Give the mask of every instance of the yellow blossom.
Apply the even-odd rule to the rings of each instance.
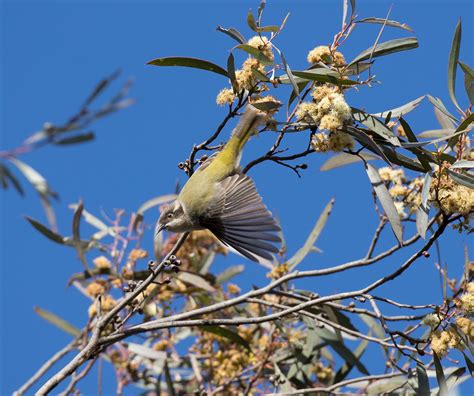
[[[236,294],[240,293],[241,290],[237,285],[230,283],[227,285],[227,289],[230,294]]]
[[[116,303],[112,296],[108,295],[102,297],[101,302],[101,308],[102,312],[108,312],[112,310],[115,307]],[[93,302],[89,307],[88,312],[90,318],[94,317],[97,313],[97,302]]]
[[[407,187],[401,184],[395,184],[394,186],[389,189],[389,192],[392,197],[403,197],[407,195],[409,190],[408,189]]]
[[[266,114],[268,119],[273,115],[278,112],[281,102],[274,97],[270,95],[265,95],[267,96],[255,96],[251,98],[251,102],[252,104],[259,103],[266,103],[270,102],[276,104],[275,108],[267,110],[261,110],[262,112]]]
[[[313,49],[308,53],[307,58],[308,63],[312,64],[320,62],[327,64],[335,64],[336,66],[340,66],[345,64],[344,56],[339,52],[335,50],[332,55],[329,46],[318,46]]]
[[[474,342],[474,322],[468,318],[464,317],[458,317],[456,320],[456,324],[459,329],[468,337],[471,342]]]
[[[269,61],[273,62],[274,60],[274,56],[271,44],[266,36],[254,36],[248,41],[248,45],[249,45],[260,50],[263,54]]]
[[[111,262],[104,256],[99,256],[93,260],[94,265],[99,269],[110,269],[112,266]]]
[[[87,294],[92,297],[96,297],[99,295],[103,295],[105,292],[105,288],[103,284],[98,282],[93,282],[89,284],[86,289]]]
[[[146,258],[147,256],[147,252],[143,249],[133,249],[129,254],[129,258],[131,261],[135,261],[139,259]]]
[[[432,333],[431,344],[431,348],[440,358],[445,356],[447,354],[449,342],[451,338],[450,333],[446,331],[437,331]]]
[[[405,211],[405,205],[404,203],[399,201],[394,201],[395,207],[400,218],[403,219],[407,217],[407,213]]]
[[[236,98],[236,97],[232,89],[227,88],[223,88],[218,94],[216,98],[216,102],[219,106],[230,105],[233,103]]]
[[[319,122],[320,118],[321,118],[318,113],[318,107],[315,103],[311,102],[302,102],[298,107],[297,112],[296,110],[296,115],[299,120],[304,121],[311,124],[315,124]]]
[[[267,277],[273,279],[278,279],[288,273],[289,269],[288,264],[286,263],[276,266],[274,266],[271,271],[267,274]]]

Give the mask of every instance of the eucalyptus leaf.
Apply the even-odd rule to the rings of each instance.
[[[353,80],[340,78],[339,73],[336,72],[330,69],[322,68],[316,68],[303,71],[292,71],[293,75],[309,81],[315,81],[335,84],[338,85],[358,85],[358,82]],[[285,75],[280,77],[280,81],[284,82],[287,77],[289,76]]]
[[[272,61],[262,53],[259,49],[247,44],[241,44],[236,46],[236,48],[240,49],[246,52],[251,55],[260,62],[265,65],[272,65],[274,61]]]
[[[272,101],[264,101],[260,102],[252,103],[253,107],[255,107],[260,110],[265,112],[278,110],[281,106],[281,103],[279,103]]]
[[[325,171],[333,169],[362,161],[361,157],[367,161],[370,160],[374,160],[381,159],[375,155],[370,153],[366,153],[362,152],[357,155],[342,152],[334,155],[329,158],[320,168],[321,171]]]
[[[358,62],[351,65],[346,66],[344,69],[344,75],[348,76],[357,75],[358,75],[371,68],[373,62]]]
[[[416,108],[426,96],[427,95],[422,95],[424,96],[421,96],[416,99],[396,108],[379,113],[372,113],[371,115],[376,116],[374,117],[386,118],[390,113],[390,118],[397,118],[403,116]]]
[[[335,201],[333,197],[329,202],[323,210],[318,219],[313,229],[302,248],[299,249],[287,262],[288,267],[290,271],[294,269],[310,252],[316,242],[326,223],[332,210]]]
[[[424,131],[418,134],[418,137],[423,138],[439,138],[448,136],[453,134],[454,133],[454,129],[433,129],[435,130],[430,130]]]
[[[129,342],[128,341],[127,346],[128,351],[139,356],[152,360],[162,360],[166,359],[167,355],[167,353],[163,351],[158,351],[140,344]]]
[[[373,17],[369,17],[356,21],[358,23],[365,23],[382,24],[388,26],[396,27],[399,28],[412,32],[413,30],[405,23],[401,23],[397,21],[392,20],[388,20],[384,18]]]
[[[413,49],[418,47],[418,40],[414,37],[409,37],[407,38],[401,38],[388,41],[378,44],[374,48],[373,46],[362,52],[353,59],[350,63],[350,65],[354,64],[358,62],[372,58],[383,56],[393,53]]]
[[[49,239],[55,242],[61,244],[65,244],[64,237],[63,237],[50,229],[39,222],[27,216],[25,216],[26,220],[36,229],[45,236]]]
[[[455,29],[455,30],[448,62],[448,91],[451,99],[453,103],[459,111],[462,111],[460,107],[455,96],[455,88],[457,69],[459,57],[462,29],[461,21],[460,19]]]
[[[385,184],[381,179],[378,172],[376,168],[371,165],[367,163],[366,168],[367,173],[370,180],[373,188],[385,212],[396,237],[401,244],[403,240],[403,230],[399,216],[396,208],[392,198],[389,193]]]
[[[447,170],[453,180],[459,184],[463,185],[469,188],[474,189],[474,176],[471,175],[466,173],[460,172],[459,173],[454,171],[448,168]]]
[[[449,394],[445,376],[439,357],[437,356],[436,352],[433,351],[433,359],[435,367],[436,373],[436,377],[438,382],[439,388],[439,396],[448,396]]]
[[[50,311],[45,310],[39,307],[34,307],[34,310],[39,316],[55,326],[65,332],[75,337],[80,337],[81,333],[80,329],[79,329]]]
[[[239,92],[239,88],[236,77],[235,68],[235,61],[232,52],[230,52],[228,57],[227,64],[227,72],[233,88],[234,93],[238,93]]]
[[[356,108],[352,108],[352,115],[354,119],[364,125],[372,131],[386,140],[395,146],[401,146],[399,139],[394,135],[393,131],[389,128],[381,121],[377,118],[367,113],[362,110]]]
[[[237,30],[236,29],[232,27],[227,29],[228,28],[223,28],[222,26],[218,26],[216,30],[217,30],[227,35],[237,41],[238,43],[243,44],[247,42],[243,35]]]
[[[232,266],[228,268],[218,275],[217,275],[216,279],[216,283],[220,285],[228,281],[245,270],[245,266],[243,265],[235,265],[237,266]]]
[[[0,178],[2,183],[2,187],[5,189],[8,188],[8,180],[12,184],[16,191],[22,196],[24,196],[24,191],[20,183],[17,178],[10,170],[7,166],[1,163],[0,164]]]
[[[459,122],[458,121],[446,108],[442,101],[438,98],[428,94],[427,97],[430,102],[440,111],[445,115],[455,122]]]
[[[250,350],[250,346],[248,342],[244,339],[236,332],[226,327],[221,326],[209,325],[203,325],[198,327],[202,330],[214,334],[227,339],[246,348]]]
[[[422,396],[429,396],[431,395],[429,382],[426,370],[424,366],[420,364],[417,364],[417,379],[418,384],[417,395]]]
[[[215,288],[206,280],[201,276],[192,273],[186,272],[179,272],[177,276],[178,279],[193,286],[194,286],[209,292],[215,292]]]
[[[228,77],[227,71],[215,64],[211,62],[204,60],[196,58],[186,57],[166,57],[162,58],[156,58],[146,63],[154,66],[179,66],[184,67],[195,68],[209,71]]]
[[[177,195],[175,194],[169,194],[167,195],[159,196],[146,201],[138,208],[137,213],[142,214],[148,210],[152,208],[160,205],[164,203],[169,202],[175,199],[176,199]]]
[[[74,136],[58,139],[56,141],[55,139],[53,143],[57,145],[67,145],[81,143],[91,141],[95,139],[95,135],[92,131],[87,133],[79,134]]]
[[[421,201],[420,205],[417,209],[416,216],[416,226],[418,234],[424,239],[426,238],[426,232],[428,224],[428,220],[429,212],[430,207],[428,202],[429,194],[432,178],[431,172],[427,172],[424,179],[423,186],[421,194]]]
[[[296,96],[299,96],[299,88],[294,77],[290,67],[286,61],[286,60],[282,52],[280,52],[280,56],[286,71],[288,78],[290,81],[293,88],[293,92],[294,92]]]
[[[384,152],[376,142],[372,138],[367,135],[366,131],[359,128],[355,128],[351,126],[346,126],[345,131],[354,137],[360,144],[381,157],[387,164],[391,166],[391,164]]]
[[[464,80],[465,90],[469,100],[471,104],[474,104],[474,71],[471,67],[464,63],[460,61],[459,60],[459,64],[464,73]]]
[[[460,160],[451,165],[451,168],[466,168],[470,169],[474,168],[474,161],[472,160]]]
[[[37,191],[41,195],[56,195],[51,190],[45,178],[33,168],[27,164],[21,161],[16,158],[10,158],[9,161],[15,165],[28,181]]]

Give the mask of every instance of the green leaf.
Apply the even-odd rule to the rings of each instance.
[[[430,130],[424,131],[418,134],[418,137],[423,138],[436,138],[445,137],[453,134],[454,133],[454,129],[433,129],[435,130]]]
[[[466,354],[467,353],[462,352],[467,366],[469,371],[472,377],[473,375],[474,377],[474,364],[469,358]]]
[[[419,162],[398,152],[392,148],[382,145],[381,147],[387,157],[391,163],[396,164],[415,171],[420,172],[425,172],[427,169]]]
[[[170,396],[176,396],[177,394],[174,388],[174,383],[172,378],[171,375],[167,361],[165,359],[164,368],[165,378],[167,389],[167,395]]]
[[[349,65],[355,64],[355,63],[372,58],[383,56],[393,53],[413,49],[418,47],[418,40],[414,37],[410,37],[406,38],[401,38],[388,41],[378,44],[374,48],[373,46],[364,51],[357,55],[355,59],[351,61]]]
[[[370,375],[368,371],[361,361],[354,355],[354,353],[341,342],[338,339],[336,335],[328,330],[323,328],[324,329],[316,329],[317,334],[325,341],[326,341],[331,348],[342,358],[347,362],[352,365],[356,367],[361,373],[366,375]]]
[[[295,93],[296,97],[299,96],[299,88],[294,77],[290,67],[287,63],[285,58],[282,52],[280,52],[280,56],[286,71],[288,78],[289,79],[291,84],[293,87],[293,92]]]
[[[266,112],[268,111],[272,111],[277,110],[281,107],[281,103],[273,102],[275,101],[269,101],[265,102],[261,101],[263,102],[252,103],[252,106],[257,108],[258,109]]]
[[[163,58],[157,58],[146,63],[155,66],[178,66],[194,68],[210,71],[224,76],[228,77],[227,71],[214,63],[196,58],[186,57],[165,57]]]
[[[258,32],[258,30],[255,19],[251,10],[249,10],[247,16],[247,23],[250,29],[254,31],[254,32]]]
[[[169,194],[167,195],[159,196],[146,201],[138,208],[137,213],[142,214],[148,210],[152,208],[167,202],[169,202],[175,199],[176,199],[177,195],[175,194]]]
[[[215,292],[215,288],[205,279],[201,276],[188,272],[179,272],[177,276],[177,278],[184,282],[209,292]]]
[[[460,173],[453,171],[452,170],[448,168],[447,170],[449,173],[451,178],[456,182],[469,188],[474,189],[474,177],[464,172]]]
[[[350,362],[345,362],[344,364],[337,372],[333,382],[337,383],[343,380],[351,371],[354,366],[355,365],[348,363]],[[354,355],[359,362],[361,358],[367,347],[369,343],[368,339],[363,339],[365,340],[362,340],[354,351]]]
[[[234,93],[236,94],[239,92],[239,88],[236,77],[235,68],[235,63],[233,54],[230,52],[227,62],[227,72],[233,88]]]
[[[27,216],[25,216],[25,217],[32,226],[49,239],[55,242],[60,244],[64,244],[64,237],[63,237],[56,233],[37,221]]]
[[[452,390],[451,389],[456,386],[456,384],[459,380],[464,374],[466,370],[466,368],[464,367],[459,367],[449,375],[446,381],[448,389]]]
[[[424,366],[420,364],[417,364],[417,376],[418,384],[417,395],[420,396],[429,396],[431,395],[429,382],[426,370]]]
[[[340,85],[355,85],[360,84],[356,81],[347,79],[343,79],[339,78],[339,74],[331,69],[320,68],[301,71],[292,71],[293,75],[301,78],[306,80],[313,81],[325,82]],[[282,83],[289,77],[285,75],[279,78]]]
[[[438,396],[448,396],[449,394],[445,376],[444,373],[440,360],[435,352],[433,352],[433,359],[435,367],[436,375],[440,391]]]
[[[263,73],[256,69],[252,68],[251,69],[252,73],[259,81],[266,82],[270,82],[270,79]]]
[[[246,266],[242,265],[235,265],[237,266],[232,266],[228,268],[218,275],[217,275],[216,279],[216,283],[218,284],[222,284],[228,281],[234,277],[235,276],[243,272]]]
[[[400,28],[411,32],[413,31],[406,23],[402,23],[395,21],[391,20],[387,20],[384,18],[373,17],[369,17],[356,21],[356,23],[365,23],[382,24],[388,26],[390,26]]]
[[[18,193],[22,196],[24,196],[24,191],[20,183],[14,174],[10,171],[8,167],[1,163],[0,164],[0,179],[2,183],[3,188],[6,189],[8,188],[8,181],[10,181],[13,186]]]
[[[81,143],[94,140],[96,135],[92,132],[87,132],[89,133],[80,134],[70,137],[68,137],[56,140],[53,143],[57,145],[67,145]]]
[[[360,144],[381,157],[388,165],[392,165],[387,157],[380,147],[372,138],[368,136],[367,131],[359,128],[355,128],[351,126],[346,126],[345,131],[354,137]]]
[[[399,139],[394,135],[393,131],[389,128],[381,121],[377,118],[361,110],[352,107],[352,115],[355,120],[360,123],[364,125],[372,131],[386,140],[395,146],[401,146]]]
[[[403,240],[403,230],[398,213],[392,198],[389,193],[385,184],[381,179],[378,172],[376,168],[371,165],[367,163],[366,168],[367,173],[370,180],[373,188],[385,212],[396,237],[401,244]]]
[[[460,160],[451,165],[451,168],[465,168],[470,169],[474,168],[474,161],[472,160]]]
[[[372,66],[373,62],[358,62],[351,65],[346,66],[344,69],[344,75],[348,76],[357,75],[358,75],[369,69]]]
[[[427,97],[430,102],[440,111],[454,122],[458,122],[458,120],[451,114],[449,112],[446,108],[441,100],[441,99],[438,98],[428,94]]]
[[[80,337],[81,333],[80,329],[79,329],[50,311],[45,310],[39,307],[34,307],[34,310],[39,316],[63,331],[75,337]]]
[[[302,81],[297,82],[298,91],[292,90],[290,97],[288,101],[288,108],[290,107],[292,103],[298,96],[300,92],[304,90],[309,83],[310,82],[306,80],[302,80]]]
[[[222,27],[223,26],[218,26],[216,30],[217,30],[227,35],[237,41],[238,43],[243,44],[247,42],[243,35],[237,30],[235,28],[231,28],[233,27],[227,29]]]
[[[246,52],[251,55],[261,63],[265,65],[271,65],[274,63],[264,55],[259,49],[254,47],[247,44],[241,44],[236,46],[236,48],[240,49]]]
[[[50,195],[54,196],[55,194],[51,190],[45,178],[29,165],[15,158],[12,158],[8,160],[14,164],[23,175],[28,181],[35,189],[41,195]]]
[[[466,93],[471,104],[474,104],[474,68],[473,70],[470,66],[460,61],[459,60],[459,64],[464,73],[464,81]]]
[[[379,113],[372,113],[371,115],[376,116],[374,117],[386,118],[390,113],[390,118],[397,118],[403,116],[416,108],[420,103],[426,96],[427,95],[424,95],[399,107]]]
[[[427,172],[425,175],[424,182],[421,194],[421,201],[420,205],[417,210],[416,215],[416,226],[418,234],[424,239],[426,238],[426,233],[428,222],[429,211],[430,207],[428,202],[430,186],[431,186],[432,176],[431,172]]]
[[[166,359],[167,353],[163,351],[158,351],[141,344],[129,342],[126,345],[129,352],[144,358],[152,360],[156,360],[160,361]]]
[[[250,346],[248,342],[244,339],[236,332],[222,326],[210,325],[201,325],[200,328],[202,330],[219,336],[225,338],[250,350]]]
[[[373,154],[361,152],[359,155],[350,154],[342,152],[334,155],[329,158],[320,168],[321,171],[325,171],[333,169],[344,166],[350,164],[362,161],[361,157],[367,161],[370,160],[376,160],[381,158]]]
[[[459,58],[460,47],[462,31],[461,21],[459,20],[458,24],[457,24],[453,38],[451,49],[448,62],[448,91],[451,99],[453,103],[459,111],[462,111],[456,99],[455,94],[455,87],[457,70],[457,66]]]
[[[299,249],[287,262],[289,270],[292,270],[310,253],[312,249],[324,227],[328,219],[333,207],[335,201],[333,197],[329,202],[323,210],[318,219],[313,229],[302,248]]]

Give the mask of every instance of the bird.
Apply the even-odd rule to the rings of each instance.
[[[163,207],[155,228],[155,240],[160,232],[164,230],[179,233],[208,229],[222,243],[231,250],[253,261],[264,264],[273,262],[275,254],[279,252],[277,245],[281,243],[280,233],[281,229],[278,223],[264,204],[256,188],[254,181],[247,175],[242,173],[239,164],[244,146],[252,135],[256,134],[258,126],[266,124],[267,115],[248,103],[230,138],[221,150],[210,156],[185,183],[176,200]]]

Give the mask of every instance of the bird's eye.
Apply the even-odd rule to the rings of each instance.
[[[168,213],[167,216],[168,220],[169,219],[173,218],[173,213]]]

